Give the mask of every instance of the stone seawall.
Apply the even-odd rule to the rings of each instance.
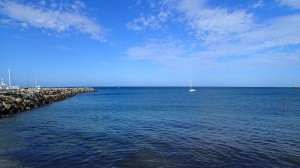
[[[81,93],[88,92],[95,92],[96,90],[92,88],[40,88],[42,89],[28,88],[30,89],[12,90],[0,90],[0,118],[1,118],[6,115],[10,115],[16,113],[21,112],[32,109],[37,108],[41,106],[49,104],[53,102],[63,100]]]

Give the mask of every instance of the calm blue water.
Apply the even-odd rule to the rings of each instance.
[[[99,88],[97,93],[85,93],[60,102],[27,112],[22,113],[0,120],[0,167],[131,167],[268,167],[300,167],[300,89],[286,88],[197,88],[197,92],[190,94],[186,88]],[[285,112],[282,112],[282,96],[285,96]]]

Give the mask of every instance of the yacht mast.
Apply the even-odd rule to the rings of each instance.
[[[10,74],[10,69],[8,69],[9,81],[9,87],[11,87],[11,86],[10,77],[11,79]]]
[[[28,77],[28,71],[27,73],[27,88],[29,88],[29,84]]]

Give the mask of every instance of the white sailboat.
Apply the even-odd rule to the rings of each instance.
[[[189,92],[195,92],[196,90],[192,88],[192,80],[190,84]]]
[[[6,89],[7,88],[7,84],[5,82],[4,84],[4,79],[2,77],[1,86],[0,84],[0,89]]]
[[[38,83],[38,79],[36,74],[36,78],[35,87],[37,89],[41,89],[40,85]]]

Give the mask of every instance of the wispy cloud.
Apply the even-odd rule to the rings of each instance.
[[[151,14],[146,14],[142,13],[141,12],[140,17],[136,18],[132,21],[127,23],[126,25],[128,29],[136,30],[137,31],[149,29],[154,30],[158,30],[163,29],[166,27],[166,23],[172,16],[170,8],[169,10],[170,5],[167,3],[169,3],[169,0],[164,0],[162,1],[150,1],[148,2],[151,9],[150,10],[152,11]],[[136,5],[140,5],[143,3],[141,2],[140,2]]]
[[[173,11],[183,15],[178,16],[186,26],[187,33],[191,34],[196,40],[187,41],[173,40],[168,41],[159,39],[147,41],[144,45],[129,48],[125,53],[131,58],[149,60],[162,64],[168,67],[179,67],[196,68],[213,67],[229,66],[261,61],[263,63],[271,62],[275,63],[279,63],[279,59],[281,63],[290,63],[292,59],[299,62],[300,60],[299,52],[290,52],[290,48],[299,48],[300,42],[300,15],[296,14],[274,18],[268,20],[260,23],[255,23],[253,18],[256,16],[252,13],[249,13],[241,9],[230,10],[222,7],[215,8],[205,7],[205,1],[198,1],[182,0],[176,2],[176,9]]]
[[[198,39],[202,42],[207,44],[223,42],[228,40],[233,41],[239,41],[239,34],[249,31],[253,26],[253,18],[251,13],[247,13],[247,10],[238,9],[232,10],[220,7],[213,8],[206,6],[207,0],[181,0],[177,5],[177,12],[179,12],[184,16],[181,16],[186,24],[188,29],[192,31],[192,34],[195,34]]]
[[[153,9],[145,18],[144,14],[139,17],[135,19],[131,22],[127,23],[127,27],[134,30],[142,30],[149,29],[156,30],[167,26],[170,22],[174,24],[183,23],[187,25],[186,29],[193,32],[190,33],[197,35],[198,39],[205,43],[212,43],[229,39],[226,37],[230,36],[232,41],[232,36],[238,37],[237,34],[245,32],[251,29],[253,25],[253,18],[251,13],[249,13],[245,10],[231,10],[224,8],[219,7],[215,8],[209,8],[204,5],[208,2],[205,0],[165,0],[160,2],[153,1],[148,5]]]
[[[0,26],[4,27],[8,27],[14,25],[13,21],[10,19],[0,19]]]
[[[186,11],[187,24],[190,29],[196,33],[197,37],[205,43],[215,43],[226,40],[238,40],[232,37],[238,37],[239,34],[246,32],[251,29],[253,24],[252,21],[252,15],[240,10],[240,11],[229,12],[228,10],[220,8],[216,8],[214,9],[202,9],[197,13],[193,15],[187,14],[190,11]]]
[[[258,0],[258,1],[251,5],[250,7],[253,8],[259,8],[264,7],[264,2],[262,0]]]
[[[68,51],[72,49],[67,46],[63,45],[58,45],[54,47],[63,51]]]
[[[147,43],[143,46],[139,46],[130,48],[125,52],[129,56],[134,59],[141,60],[139,59],[153,60],[157,61],[176,58],[181,57],[182,53],[184,50],[184,45],[179,41],[175,41],[170,39],[164,40],[153,40],[155,39],[145,42]]]
[[[184,69],[191,68],[191,63],[194,63],[199,65],[199,57],[201,57],[201,55],[194,55],[197,54],[197,50],[193,50],[193,46],[185,44],[182,41],[170,39],[151,39],[153,40],[149,40],[143,45],[129,48],[127,51],[123,52],[132,59],[137,60],[148,60],[153,62],[156,63],[162,64],[166,66],[170,69],[176,70],[177,69]],[[208,59],[208,57],[204,58],[204,59]],[[204,62],[203,60],[201,61]]]
[[[157,16],[153,15],[148,15],[146,18],[142,13],[140,17],[133,20],[133,22],[130,22],[126,24],[129,29],[136,30],[144,30],[148,28],[155,30],[162,28],[161,23],[160,25],[161,20]]]
[[[287,6],[293,9],[300,9],[300,1],[298,0],[277,0],[278,3],[279,1],[280,5],[285,6]]]
[[[38,5],[19,3],[12,1],[0,1],[0,13],[10,19],[10,22],[14,22],[18,23],[21,27],[31,27],[44,29],[49,30],[53,30],[59,33],[69,32],[76,31],[81,33],[88,34],[93,39],[99,40],[103,42],[105,41],[104,35],[104,31],[103,27],[96,23],[93,19],[88,17],[81,11],[85,6],[83,2],[79,1],[75,1],[73,4],[63,3],[60,4],[52,3],[47,6],[45,1],[43,1]]]
[[[29,39],[16,35],[13,37],[20,40],[24,40],[29,41]]]

